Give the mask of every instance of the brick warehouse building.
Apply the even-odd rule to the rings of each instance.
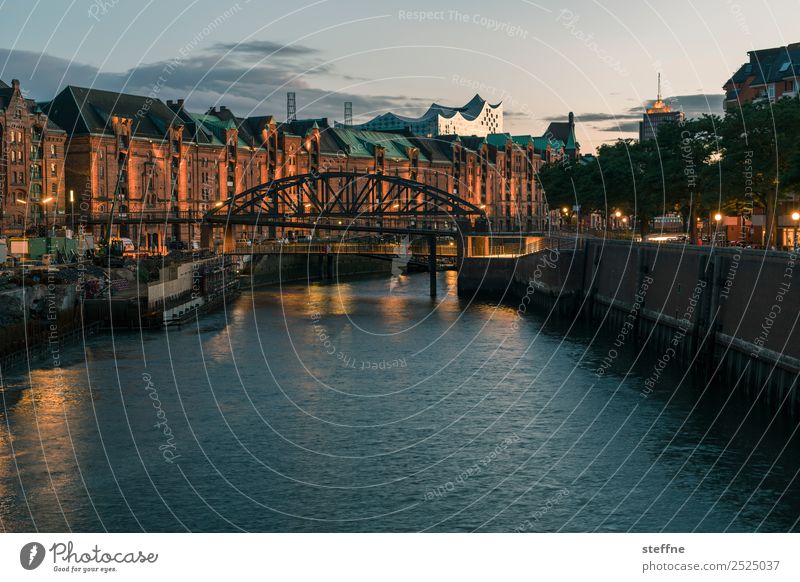
[[[15,236],[21,235],[32,226],[43,226],[48,218],[63,211],[65,202],[64,173],[64,146],[67,135],[64,130],[52,122],[35,101],[25,98],[20,91],[19,81],[13,80],[11,86],[0,82],[0,233]]]
[[[570,123],[570,151],[563,141],[554,137],[514,136],[509,135],[420,137],[407,131],[381,132],[330,125],[325,118],[278,123],[272,116],[240,117],[224,106],[199,114],[187,111],[182,100],[166,102],[142,96],[68,86],[50,102],[34,108],[60,142],[55,151],[66,151],[66,173],[57,189],[59,214],[74,209],[77,222],[81,216],[106,214],[113,208],[116,215],[171,211],[198,217],[233,194],[271,180],[312,171],[382,172],[407,178],[451,191],[485,209],[496,230],[541,228],[547,209],[535,177],[541,163],[575,155],[573,127]],[[130,237],[141,248],[161,251],[169,240],[200,240],[199,228],[194,225],[117,225],[111,235]],[[105,237],[106,226],[96,226],[93,232]]]

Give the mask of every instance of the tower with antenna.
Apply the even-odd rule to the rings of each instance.
[[[661,74],[659,71],[658,76],[658,86],[657,97],[657,101],[662,101],[661,86]]]
[[[287,92],[287,122],[296,121],[296,97],[295,92]]]
[[[658,135],[659,127],[664,124],[669,123],[683,123],[685,117],[683,111],[673,111],[670,105],[663,100],[661,84],[661,74],[659,71],[658,75],[657,100],[650,106],[645,109],[642,120],[639,125],[639,140],[642,141],[656,139]]]
[[[348,127],[352,126],[352,102],[346,101],[344,104],[344,125]]]

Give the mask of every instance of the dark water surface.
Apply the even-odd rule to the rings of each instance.
[[[680,384],[682,369],[674,364],[647,398],[642,397],[642,385],[652,370],[652,360],[623,353],[610,373],[598,379],[594,373],[611,345],[585,327],[568,331],[570,321],[545,325],[545,316],[525,316],[516,329],[517,308],[458,300],[453,272],[440,275],[440,297],[435,303],[427,295],[427,275],[258,290],[182,329],[93,337],[86,345],[63,350],[60,370],[49,365],[4,376],[0,415],[0,524],[5,531],[220,531],[513,531],[797,531],[800,512],[800,458],[795,420],[749,404],[729,386]]]

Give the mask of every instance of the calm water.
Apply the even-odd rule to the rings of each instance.
[[[569,329],[569,321],[545,327],[545,317],[526,316],[515,330],[516,308],[467,302],[454,297],[454,273],[441,274],[439,301],[427,298],[427,275],[339,284],[271,288],[245,294],[222,311],[180,330],[99,337],[62,353],[61,370],[49,366],[4,377],[0,416],[0,524],[5,531],[182,531],[186,530],[315,531],[628,531],[797,531],[800,514],[800,455],[793,421],[761,407],[750,410],[736,394],[724,408],[731,386],[678,386],[681,369],[670,370],[647,399],[640,395],[653,361],[632,362],[632,353],[619,357],[613,372],[599,380],[593,373],[609,349],[607,339],[593,339],[591,329]]]

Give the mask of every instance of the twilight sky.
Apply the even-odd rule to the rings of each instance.
[[[297,92],[298,117],[342,117],[342,102],[353,101],[355,123],[390,109],[406,115],[420,115],[432,101],[461,106],[477,92],[490,101],[504,101],[506,131],[541,135],[550,119],[561,119],[574,110],[583,151],[588,153],[603,142],[636,135],[642,103],[655,98],[657,72],[662,72],[663,93],[691,117],[706,112],[721,113],[721,85],[746,58],[746,51],[799,41],[800,0],[676,0],[669,2],[606,0],[547,0],[370,2],[350,0],[170,0],[33,0],[24,2],[0,0],[0,80],[19,78],[27,95],[44,101],[69,84],[145,94],[152,92],[164,100],[183,97],[192,111],[203,111],[211,105],[227,105],[239,115],[272,114],[284,120],[286,90]]]

